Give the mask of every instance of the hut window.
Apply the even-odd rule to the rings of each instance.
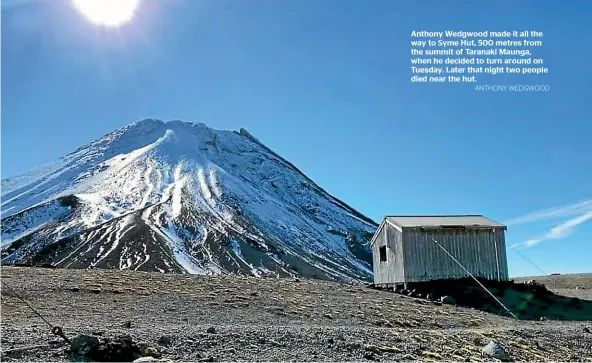
[[[380,247],[379,248],[380,262],[386,262],[387,260],[387,255],[386,246],[382,246]]]

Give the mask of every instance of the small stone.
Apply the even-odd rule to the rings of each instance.
[[[213,327],[209,327],[206,332],[209,334],[214,334],[216,333],[216,329]]]
[[[426,295],[426,299],[431,301],[431,300],[435,299],[434,298],[433,294],[429,293]]]
[[[509,356],[504,347],[498,342],[491,340],[482,350],[481,355],[489,357],[498,359],[502,361],[506,362],[510,360]]]
[[[334,344],[335,342],[333,338],[328,338],[327,341],[328,344]]]
[[[368,360],[375,361],[377,361],[378,360],[373,352],[367,352],[364,354],[364,358]]]
[[[324,316],[325,317],[329,319],[333,319],[333,316],[331,314],[327,313],[325,313]]]
[[[375,353],[380,353],[381,351],[379,347],[375,345],[369,344],[367,345],[363,348],[367,351]]]
[[[89,290],[93,293],[97,293],[95,294],[101,293],[101,288],[96,287]]]
[[[355,341],[353,342],[349,342],[345,344],[346,349],[350,350],[350,351],[359,349],[359,348],[363,347],[363,343],[360,341]]]
[[[79,292],[80,290],[80,288],[78,287],[73,287],[69,288],[70,291],[75,292]]]
[[[143,349],[143,355],[148,356],[153,356],[158,355],[158,351],[154,348],[152,347],[147,347]]]
[[[584,327],[583,330],[585,333],[592,334],[592,330],[590,328],[586,327]]]
[[[400,349],[393,346],[382,346],[378,348],[381,352],[392,353],[402,353],[404,352]]]
[[[49,341],[48,344],[51,346],[61,346],[67,343],[64,341],[60,338],[61,339],[54,339]],[[13,343],[8,341],[7,341],[4,339],[3,338],[1,342],[4,344],[9,343]]]
[[[270,339],[269,342],[271,344],[278,347],[282,347],[285,345],[272,339]]]
[[[126,321],[128,322],[124,323],[124,327],[128,329],[130,329],[132,326],[132,322],[130,321]]]
[[[376,320],[374,324],[381,327],[384,326],[391,328],[395,326],[389,321],[385,319],[381,320]]]
[[[442,358],[443,357],[439,354],[434,352],[426,351],[425,351],[424,350],[423,355],[428,357],[432,359],[436,359],[441,360]]]
[[[172,341],[172,337],[168,335],[164,335],[159,338],[158,343],[159,344],[163,346],[168,346],[170,345]]]

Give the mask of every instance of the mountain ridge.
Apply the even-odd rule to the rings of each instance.
[[[79,148],[54,162],[2,181],[2,262],[9,263],[55,264],[61,267],[134,269],[167,272],[218,274],[222,273],[288,276],[299,275],[341,280],[368,279],[371,274],[369,241],[378,224],[326,191],[295,166],[243,129],[238,132],[214,130],[201,123],[144,119],[113,131]]]

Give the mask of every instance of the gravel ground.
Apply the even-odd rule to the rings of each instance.
[[[503,344],[512,359],[518,361],[592,361],[592,322],[520,321],[475,310],[443,305],[358,285],[349,285],[309,279],[282,279],[218,276],[212,277],[104,270],[73,270],[2,267],[1,328],[2,361],[72,361],[66,354],[66,345],[49,332],[49,327],[12,294],[6,286],[12,287],[52,323],[63,327],[65,333],[70,339],[80,334],[94,334],[100,338],[128,334],[137,342],[146,343],[165,358],[177,361],[307,361],[418,360],[491,361],[481,355],[482,348],[492,339]]]
[[[549,289],[561,295],[572,297],[578,297],[578,298],[592,301],[592,273],[588,273],[586,274],[576,274],[558,275],[536,276],[515,278],[515,282],[523,282],[531,280],[534,280],[545,285]]]

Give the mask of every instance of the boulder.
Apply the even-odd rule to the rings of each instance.
[[[71,340],[70,353],[75,358],[81,358],[94,356],[98,349],[100,343],[97,337],[88,335],[80,335]]]
[[[509,362],[510,358],[504,347],[498,341],[491,340],[482,350],[482,356],[498,359],[504,362]]]
[[[456,304],[456,299],[455,301],[454,297],[448,295],[446,296],[442,296],[440,299],[440,300],[443,304],[447,304],[452,305]]]
[[[69,352],[74,361],[92,361],[107,362],[111,361],[120,362],[130,362],[141,357],[142,349],[134,342],[130,336],[121,336],[115,339],[104,338],[102,342],[97,337],[86,335],[80,335],[73,339]]]

